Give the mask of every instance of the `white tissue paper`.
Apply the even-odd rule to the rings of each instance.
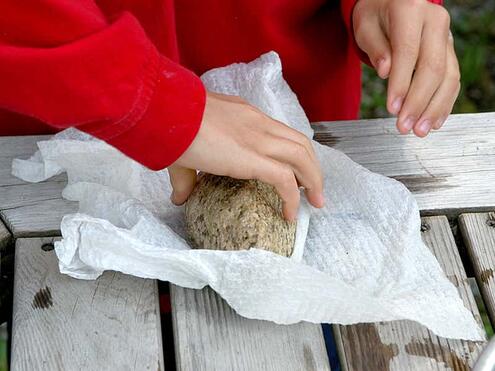
[[[341,152],[313,142],[324,172],[326,205],[322,210],[313,210],[309,219],[309,206],[304,206],[300,212],[299,244],[304,245],[296,259],[287,258],[256,248],[245,251],[192,250],[185,241],[184,210],[171,204],[169,197],[171,191],[166,170],[155,172],[150,171],[103,142],[74,129],[68,129],[46,141],[38,142],[39,151],[28,160],[13,160],[13,174],[30,182],[41,181],[64,171],[68,173],[68,183],[62,197],[79,202],[79,213],[64,216],[61,225],[63,239],[55,245],[61,272],[80,279],[95,279],[108,269],[146,278],[153,278],[196,289],[209,285],[218,293],[242,316],[288,324],[302,321],[347,324],[405,319],[414,320],[426,326],[439,336],[475,340],[483,339],[484,335],[471,314],[464,306],[453,284],[446,278],[437,261],[421,240],[419,211],[413,196],[401,183],[369,171],[351,160]],[[248,64],[235,64],[207,72],[201,77],[208,90],[242,97],[269,115],[312,137],[313,133],[305,114],[296,97],[282,77],[281,63],[277,54],[271,52]]]

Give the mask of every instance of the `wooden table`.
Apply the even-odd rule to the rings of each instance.
[[[0,225],[0,251],[11,251],[15,246],[15,279],[11,363],[12,370],[89,370],[106,369],[129,370],[164,370],[157,282],[108,271],[96,281],[80,281],[59,274],[51,242],[60,234],[59,225],[62,215],[76,210],[77,205],[62,199],[60,195],[66,179],[64,174],[38,184],[27,184],[9,174],[13,157],[25,158],[34,152],[36,142],[47,137],[0,137],[0,214],[5,225]],[[438,259],[448,278],[454,283],[466,305],[481,324],[481,319],[466,272],[475,277],[491,322],[495,322],[495,113],[452,116],[444,128],[425,139],[397,135],[393,120],[373,120],[315,124],[315,139],[342,151],[367,168],[401,181],[413,192],[423,213],[422,236]],[[288,326],[240,318],[211,289],[193,290],[172,286],[171,291],[173,325],[177,368],[183,370],[329,370],[330,366],[320,325],[305,323]],[[343,369],[353,370],[469,370],[485,344],[439,338],[423,327],[410,321],[392,322],[333,327]]]

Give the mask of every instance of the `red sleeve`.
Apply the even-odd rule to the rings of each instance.
[[[73,126],[104,140],[135,160],[152,169],[162,169],[175,161],[188,148],[199,128],[205,104],[205,90],[199,78],[189,71],[161,55],[147,37],[137,20],[127,12],[109,24],[93,1],[38,0],[0,1],[0,107],[19,113],[37,118],[50,125],[61,129]]]
[[[341,11],[344,22],[348,31],[351,36],[352,34],[352,39],[353,45],[359,56],[362,61],[363,62],[371,66],[369,59],[366,53],[361,50],[356,43],[354,37],[354,32],[352,24],[352,14],[355,4],[360,0],[341,0]],[[427,0],[435,4],[443,5],[443,0]]]

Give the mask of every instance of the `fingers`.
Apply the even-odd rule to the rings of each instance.
[[[182,166],[182,170],[171,168],[171,179],[174,190],[173,199],[175,203],[183,203],[194,187],[195,174],[185,172],[184,168],[192,168],[209,173],[240,179],[257,179],[275,187],[283,202],[283,214],[286,219],[295,220],[300,198],[299,183],[305,188],[310,202],[317,207],[323,206],[322,179],[318,161],[310,140],[302,134],[277,121],[270,118],[259,110],[238,98],[209,93],[201,127],[196,137],[190,146],[174,164]]]
[[[267,125],[270,129],[271,134],[266,141],[260,141],[260,150],[265,154],[281,162],[289,165],[294,170],[298,183],[305,188],[305,193],[310,203],[315,207],[320,208],[324,206],[323,185],[323,179],[319,162],[310,139],[300,132],[278,121],[267,118],[271,121]]]
[[[453,40],[450,40],[447,49],[447,59],[445,76],[442,83],[431,100],[426,110],[423,112],[421,117],[414,129],[415,134],[422,137],[427,134],[430,128],[436,130],[440,129],[443,124],[452,110],[452,109],[460,90],[460,75],[458,62],[454,51]]]
[[[303,145],[314,160],[314,161],[318,162],[311,140],[307,136],[300,132],[279,121],[271,119],[267,115],[267,128],[269,133],[277,137],[281,137],[295,142]]]
[[[283,138],[278,138],[270,136],[266,141],[270,142],[263,146],[266,155],[280,162],[289,166],[295,175],[298,184],[304,187],[309,202],[316,207],[324,207],[323,188],[323,180],[318,161],[313,158],[305,146],[297,142]]]
[[[268,157],[258,157],[256,161],[256,166],[253,167],[253,175],[252,177],[273,186],[283,201],[283,214],[286,219],[293,222],[296,218],[300,200],[300,194],[296,178],[293,171],[290,166],[281,163]]]
[[[364,51],[368,56],[379,77],[383,79],[387,78],[390,72],[391,64],[391,55],[390,44],[381,27],[378,21],[378,19],[361,16],[357,8],[354,12],[354,30],[356,42],[360,49]]]
[[[406,2],[398,1],[392,1],[390,7],[389,34],[392,52],[392,63],[389,78],[388,87],[387,108],[391,114],[399,114],[409,89],[417,59],[419,54],[422,26],[422,7],[417,5],[418,1],[410,1]]]
[[[428,13],[431,19],[425,23],[422,34],[421,45],[415,72],[404,103],[400,112],[397,125],[400,133],[407,133],[415,126],[415,132],[421,133],[421,136],[425,136],[431,128],[432,123],[429,121],[418,121],[421,115],[429,104],[430,101],[444,79],[446,68],[446,57],[450,18],[444,8],[433,5],[438,11]]]
[[[197,175],[195,170],[190,169],[182,167],[175,165],[171,165],[168,169],[170,180],[173,190],[171,197],[171,201],[176,205],[180,205],[184,203],[187,199],[193,190],[196,183]]]

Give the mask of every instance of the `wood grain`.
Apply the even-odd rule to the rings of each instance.
[[[495,271],[495,213],[477,213],[475,214],[464,214],[459,217],[459,224],[461,233],[469,254],[480,290],[492,324],[495,326],[495,279],[494,275]]]
[[[60,223],[62,216],[77,210],[77,203],[68,201],[61,198],[61,193],[66,183],[66,175],[64,174],[54,177],[46,181],[35,184],[26,183],[11,174],[11,167],[13,158],[29,158],[37,149],[36,142],[50,138],[48,136],[20,136],[16,137],[0,137],[0,215],[13,234],[15,238],[35,236],[51,236],[60,234]]]
[[[59,273],[57,260],[54,251],[44,251],[54,239],[50,238],[34,238],[16,240],[15,279],[11,370],[70,370],[164,370],[157,287],[156,281],[137,278],[114,272],[107,272],[95,281],[76,280]]]
[[[417,370],[470,370],[481,351],[483,347],[484,342],[472,342],[441,338],[436,336],[425,327],[411,321],[396,321],[371,324],[363,324],[348,326],[334,326],[342,364],[348,371],[367,370],[365,371],[384,370],[396,371]],[[472,293],[446,216],[423,218],[423,239],[426,244],[433,252],[447,276],[458,289],[465,306],[471,310],[477,321],[481,326],[481,318]]]
[[[426,138],[420,139],[411,134],[407,135],[398,135],[394,119],[385,119],[319,123],[314,125],[316,140],[342,151],[354,160],[372,171],[394,178],[404,183],[415,196],[423,215],[443,215],[454,216],[462,212],[492,210],[495,205],[495,143],[495,113],[452,115],[441,130],[432,132]]]
[[[268,370],[272,371],[281,370],[330,370],[329,363],[320,325],[301,323],[287,326],[265,321],[251,320],[239,316],[211,289],[196,290],[186,289],[171,285],[171,291],[173,324],[174,330],[177,370]]]

